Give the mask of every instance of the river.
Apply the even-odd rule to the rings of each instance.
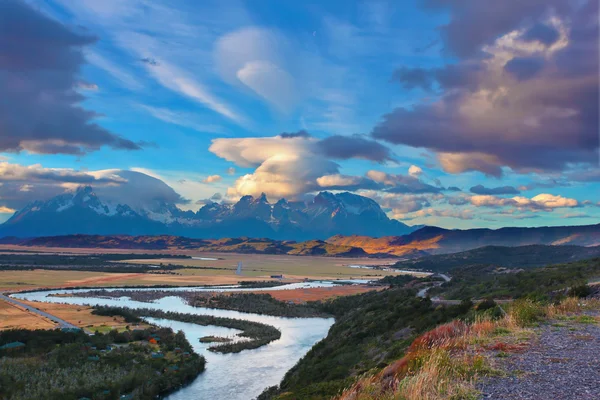
[[[75,295],[82,290],[51,290],[16,294],[13,297],[25,300],[86,305],[100,305],[121,306],[133,308],[151,308],[182,313],[197,314],[243,319],[265,323],[277,327],[282,333],[281,338],[260,348],[233,354],[220,354],[207,351],[208,344],[199,342],[200,337],[211,335],[220,336],[233,336],[239,331],[215,326],[204,326],[162,319],[147,319],[157,325],[171,327],[175,331],[182,330],[197,353],[204,355],[207,361],[207,369],[189,385],[168,396],[168,400],[206,399],[223,400],[246,400],[255,398],[267,387],[277,385],[288,370],[318,342],[325,337],[334,320],[330,318],[285,318],[226,310],[191,307],[180,298],[175,296],[162,298],[151,303],[138,302],[126,297],[116,299],[71,297],[49,297],[50,294],[70,293]],[[301,287],[328,287],[334,283],[324,281],[285,285],[263,290],[283,290]],[[196,287],[198,288],[169,288],[173,291],[182,290],[208,291],[216,288]],[[240,290],[230,287],[219,287],[220,291]]]

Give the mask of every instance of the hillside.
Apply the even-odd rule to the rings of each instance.
[[[600,246],[589,247],[577,246],[528,245],[515,247],[497,246],[487,246],[462,252],[422,257],[417,259],[399,261],[395,264],[396,268],[420,269],[441,272],[445,272],[457,267],[471,265],[489,265],[513,268],[526,268],[546,265],[553,263],[566,263],[600,256]]]
[[[600,245],[600,224],[593,225],[525,228],[519,227],[509,227],[497,229],[481,229],[451,230],[435,227],[425,227],[404,236],[388,236],[376,238],[355,235],[351,236],[336,235],[326,240],[331,244],[359,247],[369,253],[386,253],[401,256],[406,256],[444,254],[460,252],[486,246],[506,246],[510,247],[532,245],[559,245],[596,246]]]
[[[160,250],[193,250],[209,252],[224,252],[258,254],[316,255],[325,256],[361,257],[370,255],[356,247],[332,244],[319,240],[312,240],[304,242],[286,241],[280,241],[268,239],[236,238],[210,239],[196,239],[177,236],[164,235],[152,236],[139,236],[117,235],[112,236],[92,235],[66,235],[17,240],[13,237],[0,239],[0,243],[11,244],[27,247],[85,248]]]

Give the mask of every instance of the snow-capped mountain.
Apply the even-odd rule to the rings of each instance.
[[[290,202],[282,198],[272,205],[264,194],[258,197],[244,196],[235,204],[208,203],[196,212],[180,210],[175,204],[163,202],[146,202],[144,206],[132,207],[126,204],[116,204],[100,199],[91,187],[85,186],[71,193],[62,194],[47,201],[35,201],[16,213],[0,227],[0,236],[34,237],[73,234],[170,234],[201,238],[237,237],[242,236],[293,240],[324,239],[337,234],[379,236],[408,234],[412,229],[398,221],[389,219],[376,202],[371,199],[347,192],[335,194],[328,192],[321,192],[310,202]]]

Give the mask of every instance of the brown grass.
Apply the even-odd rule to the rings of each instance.
[[[51,329],[55,327],[55,323],[37,314],[30,312],[25,309],[11,303],[1,300],[0,301],[0,330],[25,328],[30,329]]]

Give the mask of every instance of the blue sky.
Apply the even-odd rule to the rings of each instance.
[[[591,67],[567,62],[580,44],[597,48],[597,25],[576,24],[598,9],[591,2],[531,1],[529,8],[508,0],[494,16],[474,1],[287,1],[45,0],[14,3],[29,9],[14,11],[24,18],[31,12],[61,25],[48,27],[88,38],[69,50],[83,55],[64,72],[82,98],[66,105],[98,113],[85,124],[97,124],[108,133],[111,140],[90,145],[84,129],[65,137],[6,130],[12,141],[2,146],[0,176],[6,191],[0,195],[0,219],[7,219],[22,203],[72,188],[73,181],[46,180],[14,171],[70,169],[83,174],[116,169],[140,171],[161,179],[190,201],[180,207],[195,210],[216,192],[232,200],[265,191],[273,202],[279,197],[302,198],[319,190],[349,190],[377,199],[391,216],[410,224],[427,224],[459,228],[597,223],[600,215],[597,111],[589,111],[589,98],[597,98],[597,53],[587,53]],[[17,50],[0,46],[9,57],[28,59],[28,45]],[[16,74],[14,66],[0,64],[0,73]],[[33,111],[15,108],[9,114],[36,115]],[[305,132],[293,138],[282,138],[281,133]],[[114,137],[126,138],[128,144],[114,145]],[[18,71],[27,79],[31,68]],[[9,111],[0,110],[0,124]],[[70,124],[66,115],[60,123]]]

